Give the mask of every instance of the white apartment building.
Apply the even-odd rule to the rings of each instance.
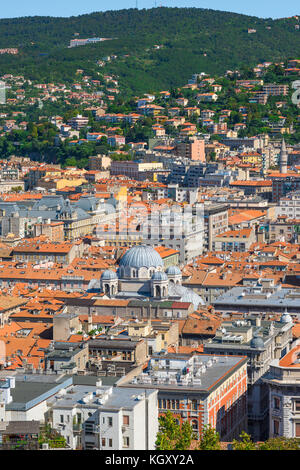
[[[300,219],[300,190],[298,190],[287,194],[286,196],[280,199],[279,204],[276,208],[276,217],[281,216],[285,216],[289,219]]]
[[[142,391],[138,389],[103,386],[100,379],[95,386],[81,385],[75,385],[66,391],[64,396],[53,398],[50,415],[53,428],[59,431],[72,449],[95,450],[154,450],[156,437],[158,430],[157,390]]]

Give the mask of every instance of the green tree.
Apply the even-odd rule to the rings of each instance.
[[[176,441],[178,440],[180,431],[180,426],[176,423],[175,419],[170,411],[167,411],[167,413],[159,418],[159,431],[157,435],[156,442],[156,449],[161,450],[174,450],[176,445]]]
[[[169,410],[167,413],[159,418],[159,431],[157,435],[156,442],[156,449],[161,450],[186,450],[190,448],[192,440],[196,438],[189,422],[185,421],[181,426],[177,424],[175,419],[173,415]]]
[[[201,450],[219,450],[221,449],[220,444],[220,437],[218,432],[209,424],[204,426],[200,441],[200,443],[198,449]]]
[[[255,443],[251,440],[251,436],[249,435],[244,431],[242,431],[242,432],[240,435],[240,440],[233,440],[233,449],[236,450],[255,450],[257,449]]]
[[[179,432],[179,436],[175,446],[176,451],[177,450],[187,450],[190,448],[192,440],[196,437],[194,434],[192,427],[188,421],[185,421],[182,425],[180,430]]]
[[[300,450],[300,439],[288,438],[283,437],[280,437],[276,438],[271,438],[264,442],[260,444],[259,445],[259,450]]]

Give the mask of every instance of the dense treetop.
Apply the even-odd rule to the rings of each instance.
[[[259,18],[243,15],[206,9],[161,7],[147,10],[132,9],[94,13],[70,18],[30,17],[0,20],[0,48],[15,47],[20,48],[17,56],[0,55],[0,73],[23,73],[33,79],[48,80],[61,78],[65,80],[73,76],[78,67],[83,68],[87,71],[97,69],[97,61],[110,54],[117,55],[117,59],[104,67],[104,71],[116,73],[122,82],[133,91],[142,92],[180,85],[194,72],[221,73],[228,69],[233,69],[243,64],[252,65],[262,61],[270,61],[299,56],[300,48],[300,31],[294,28],[297,23],[296,18],[276,20]],[[104,37],[115,39],[91,45],[72,48],[68,48],[71,38]],[[255,29],[257,33],[249,34],[247,29]],[[155,50],[155,45],[164,46]]]

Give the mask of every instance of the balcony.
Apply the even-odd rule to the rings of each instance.
[[[82,423],[73,423],[73,427],[72,428],[74,432],[81,432],[82,430]]]

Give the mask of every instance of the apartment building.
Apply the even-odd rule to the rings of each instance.
[[[205,151],[204,140],[195,137],[191,137],[187,140],[182,142],[178,142],[176,145],[175,153],[177,156],[184,157],[190,160],[195,161],[205,162]]]
[[[247,358],[243,356],[225,356],[205,354],[196,354],[192,356],[185,354],[160,354],[153,355],[143,372],[132,378],[125,378],[118,384],[120,388],[127,387],[138,388],[142,390],[158,390],[158,411],[160,416],[168,411],[172,412],[178,424],[182,424],[186,419],[190,422],[195,433],[200,435],[204,425],[211,424],[220,434],[221,440],[228,441],[238,436],[241,431],[247,428],[246,414],[247,410]]]
[[[250,227],[252,228],[247,228],[235,230],[230,230],[219,234],[215,236],[214,241],[214,251],[226,251],[247,252],[252,244],[256,241],[256,236],[254,227]]]
[[[196,188],[188,188],[180,187],[179,184],[168,184],[167,187],[162,186],[162,187],[153,188],[145,189],[142,195],[142,200],[153,201],[166,198],[171,199],[176,202],[181,203],[186,202],[191,204],[195,203],[197,199],[198,191]]]
[[[69,447],[75,450],[104,450],[108,451],[119,450],[154,450],[156,437],[158,430],[157,390],[146,390],[142,391],[138,388],[121,388],[103,385],[99,378],[95,386],[87,385],[74,385],[67,390],[63,396],[54,398],[50,401],[51,409],[49,420],[54,429],[58,430],[66,440]]]
[[[272,186],[273,188],[273,184],[271,180],[240,180],[242,181],[236,180],[238,181],[233,181],[229,183],[230,188],[239,189],[243,190],[245,196],[260,196],[270,201],[271,201],[273,193]]]
[[[245,320],[231,321],[224,321],[216,332],[216,336],[210,341],[204,344],[204,352],[208,354],[241,355],[248,357],[248,430],[254,440],[268,439],[269,429],[268,404],[268,391],[264,383],[261,378],[267,373],[272,360],[284,356],[290,349],[292,341],[292,319],[287,315],[282,315],[280,321],[273,322],[268,320],[262,320],[258,317],[247,316]]]
[[[300,174],[293,172],[289,172],[285,174],[278,174],[274,173],[270,178],[272,181],[272,202],[278,203],[282,197],[286,197],[287,194],[291,192],[295,192],[300,190]]]
[[[299,190],[288,193],[285,197],[280,198],[276,207],[276,216],[285,216],[290,219],[299,219],[300,217],[300,188]]]
[[[268,100],[268,96],[267,92],[263,91],[261,92],[257,92],[252,95],[249,99],[249,103],[255,103],[263,105],[266,105]]]
[[[88,341],[89,359],[87,366],[90,370],[101,371],[114,371],[118,375],[124,375],[136,366],[143,364],[147,360],[148,354],[147,342],[143,338],[135,337],[128,337],[124,338],[118,336],[110,337],[104,335],[100,337]]]
[[[13,371],[2,371],[0,378],[0,422],[9,422],[37,421],[41,423],[45,423],[46,419],[45,415],[48,410],[48,402],[49,398],[67,388],[71,385],[73,380],[71,376],[63,376],[26,373],[16,373]]]
[[[287,312],[295,319],[300,318],[299,292],[295,289],[282,287],[281,285],[274,285],[274,279],[270,279],[264,278],[251,287],[235,287],[218,297],[213,304],[216,310],[224,314],[228,314],[232,312],[261,315],[261,312],[274,314]]]
[[[76,343],[56,341],[51,343],[45,352],[45,362],[44,367],[45,371],[49,372],[70,374],[74,374],[85,369],[89,356],[88,344],[82,342]]]
[[[204,206],[204,251],[210,251],[215,250],[215,237],[220,234],[226,232],[228,229],[228,210],[230,206],[225,204],[217,204],[205,203]]]
[[[78,130],[87,126],[89,121],[89,119],[88,117],[84,117],[81,115],[77,115],[69,120],[68,123],[73,129]]]
[[[23,241],[13,248],[13,259],[18,261],[39,263],[43,261],[52,261],[56,263],[67,264],[71,263],[76,256],[82,256],[83,244],[76,244],[68,242],[43,242],[39,240],[32,241],[28,239]]]
[[[64,225],[62,221],[52,222],[50,221],[52,220],[48,220],[43,223],[38,222],[34,224],[33,229],[33,236],[36,237],[44,236],[51,242],[61,242],[64,238]]]
[[[108,156],[102,155],[97,155],[93,156],[90,156],[88,160],[89,168],[90,171],[100,171],[109,169],[109,168],[111,164],[111,160]]]
[[[269,372],[264,379],[264,381],[268,388],[269,396],[269,437],[274,438],[278,437],[293,438],[300,438],[300,392],[299,388],[300,372],[300,363],[299,359],[300,353],[300,345],[293,347],[283,358],[275,359],[271,362]]]
[[[263,93],[264,92],[269,96],[277,96],[282,95],[286,96],[288,94],[289,86],[290,85],[278,84],[266,84],[262,86]]]
[[[133,161],[111,161],[110,174],[113,175],[122,175],[127,176],[132,179],[139,181],[143,181],[150,178],[153,182],[156,179],[155,174],[161,170],[163,170],[163,163],[158,162],[148,163],[144,163]]]
[[[116,328],[115,326],[109,333],[118,334],[126,329],[128,332],[128,337],[139,338],[143,339],[147,344],[147,353],[150,357],[153,353],[157,353],[164,349],[168,349],[168,347],[178,345],[179,337],[179,323],[176,321],[171,322],[167,320],[156,319],[151,321],[151,319],[147,320],[139,320],[134,320],[124,321]]]
[[[279,240],[283,240],[288,243],[299,243],[300,239],[300,213],[298,219],[288,218],[285,216],[280,216],[275,220],[269,221],[269,240],[271,243]]]

